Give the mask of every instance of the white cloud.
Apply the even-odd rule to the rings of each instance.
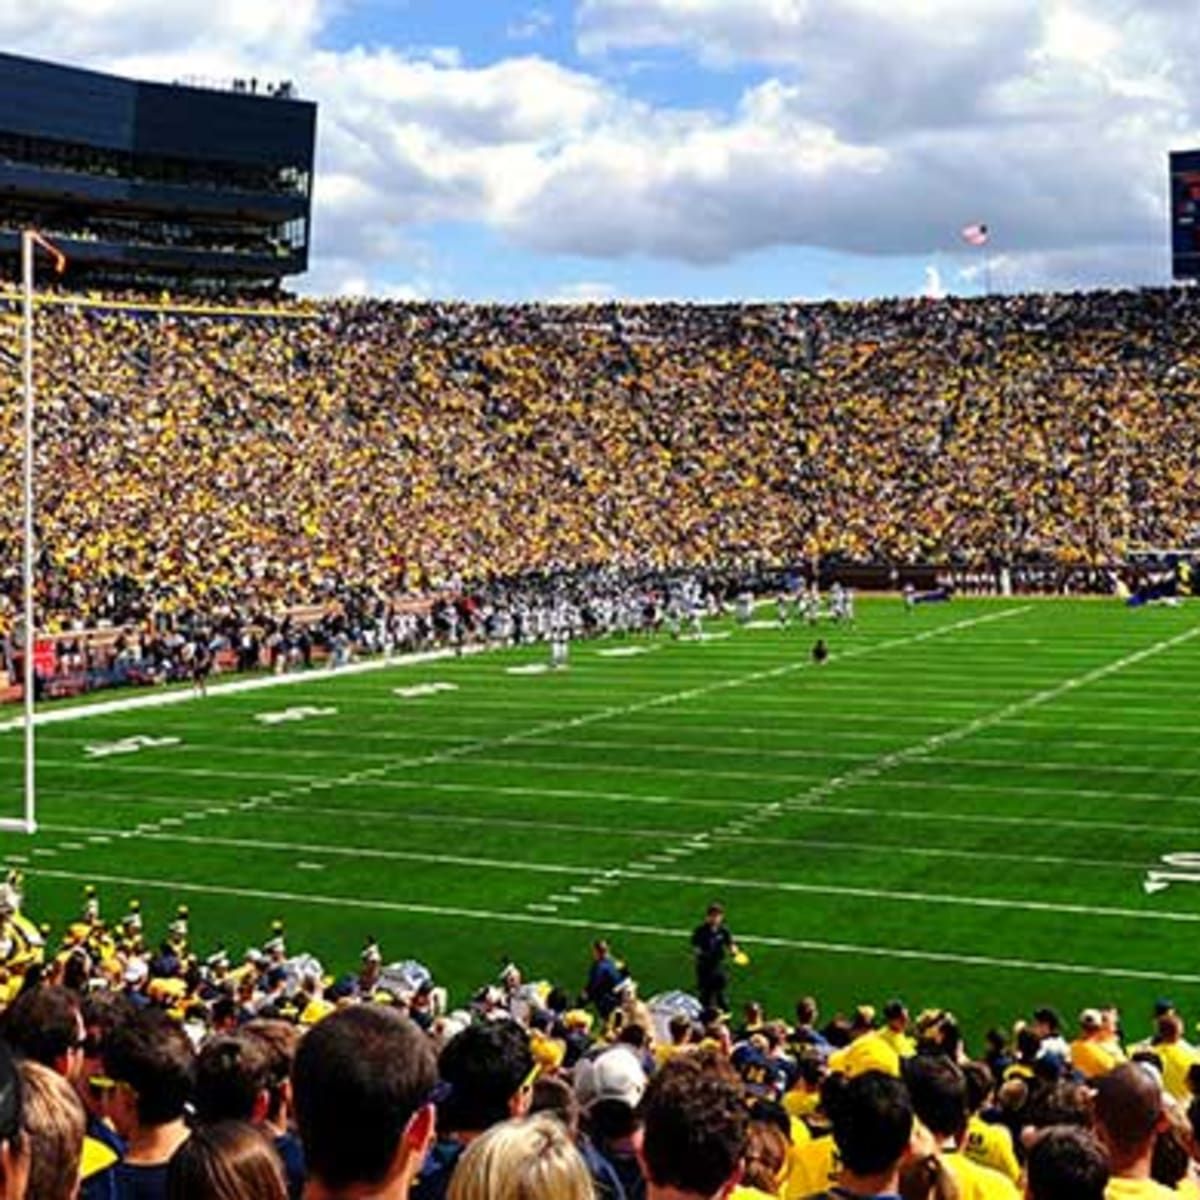
[[[616,56],[668,48],[692,53],[703,71],[747,63],[762,75],[728,111],[643,102],[606,78],[608,65],[574,69],[530,53],[472,66],[453,47],[322,49],[320,36],[333,11],[329,0],[39,0],[0,11],[0,43],[9,49],[157,78],[196,74],[297,80],[301,94],[320,101],[314,276],[326,289],[431,277],[412,257],[421,225],[457,221],[481,225],[535,251],[613,259],[639,254],[709,265],[772,246],[799,245],[860,254],[927,256],[938,250],[958,252],[957,232],[966,221],[987,220],[1015,280],[1069,283],[1108,269],[1123,281],[1164,278],[1166,149],[1200,139],[1200,104],[1192,81],[1200,34],[1189,2],[1166,0],[1133,10],[1115,0],[707,0],[579,0],[577,33],[586,54]]]

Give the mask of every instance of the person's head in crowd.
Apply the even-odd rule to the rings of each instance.
[[[279,1158],[271,1144],[260,1131],[248,1123],[229,1120],[205,1125],[197,1129],[172,1157],[167,1174],[167,1200],[287,1200],[286,1186]]]
[[[438,1069],[442,1081],[449,1086],[449,1097],[439,1106],[438,1119],[439,1133],[453,1133],[459,1136],[477,1134],[502,1121],[524,1115],[528,1109],[533,1081],[534,1060],[526,1031],[514,1021],[500,1020],[469,1026],[444,1045],[438,1059]]]
[[[40,1063],[75,1083],[80,1079],[84,1064],[85,1028],[77,993],[60,986],[42,985],[23,992],[5,1013],[0,1028],[11,1047],[18,1056]]]
[[[426,1036],[410,1020],[383,1006],[361,1005],[337,1011],[313,1027],[300,1042],[293,1067],[292,1082],[296,1118],[309,1172],[308,1200],[371,1196],[386,1200],[404,1200],[434,1139],[436,1118],[432,1097],[437,1078],[436,1062]]]
[[[104,1070],[104,1113],[121,1137],[131,1142],[152,1136],[160,1146],[187,1136],[183,1114],[193,1095],[195,1055],[188,1037],[165,1013],[147,1008],[111,1032],[101,1052]]]
[[[132,1018],[138,1009],[124,992],[104,989],[90,992],[83,997],[81,1011],[85,1033],[80,1080],[80,1094],[89,1112],[95,1111],[93,1102],[95,1094],[87,1083],[91,1077],[103,1074],[102,1050],[112,1031]]]
[[[819,1017],[819,1009],[817,999],[811,996],[803,996],[796,1003],[795,1007],[796,1025],[804,1029],[812,1029]]]
[[[1069,1079],[1065,1079],[1034,1088],[1025,1107],[1025,1118],[1027,1126],[1037,1129],[1059,1126],[1074,1126],[1089,1129],[1093,1119],[1091,1092],[1086,1085]]]
[[[1074,1126],[1056,1126],[1043,1130],[1029,1151],[1026,1170],[1026,1197],[1030,1200],[1103,1200],[1110,1175],[1108,1158],[1102,1145],[1090,1131]]]
[[[81,1161],[86,1125],[86,1116],[81,1099],[62,1075],[34,1060],[25,1060],[20,1066],[24,1097],[22,1126],[29,1145],[30,1163],[26,1200],[72,1200],[79,1190]]]
[[[789,1152],[789,1143],[787,1135],[775,1120],[759,1119],[753,1112],[748,1124],[741,1185],[774,1196],[780,1193]]]
[[[1155,1024],[1155,1031],[1154,1042],[1169,1045],[1173,1044],[1183,1039],[1184,1029],[1184,1023],[1177,1013],[1172,1010],[1157,1017]]]
[[[1015,1043],[1018,1060],[1024,1064],[1031,1064],[1036,1060],[1041,1048],[1042,1038],[1033,1026],[1023,1026],[1016,1032]]]
[[[895,1032],[902,1033],[906,1030],[909,1022],[909,1014],[906,1007],[900,999],[893,999],[888,1001],[883,1010],[883,1015],[886,1026]]]
[[[1153,1180],[1175,1191],[1188,1175],[1191,1162],[1192,1137],[1190,1124],[1182,1106],[1169,1096],[1163,1095],[1164,1118],[1155,1141],[1151,1160],[1150,1175]]]
[[[267,1087],[268,1097],[267,1110],[263,1120],[275,1134],[283,1134],[288,1130],[292,1112],[291,1070],[301,1033],[293,1023],[283,1020],[259,1018],[247,1023],[241,1028],[246,1036],[257,1039],[267,1055],[268,1077]]]
[[[568,1081],[559,1075],[540,1075],[533,1085],[528,1115],[545,1114],[559,1120],[573,1139],[578,1133],[580,1121],[580,1105],[574,1089]]]
[[[910,1145],[914,1120],[913,1103],[904,1082],[880,1071],[868,1071],[849,1079],[833,1100],[829,1112],[835,1141],[843,1164],[842,1185],[854,1195],[868,1195],[895,1193],[900,1164]]]
[[[31,1164],[32,1153],[29,1139],[24,1130],[24,1086],[17,1064],[5,1042],[0,1039],[0,1200],[25,1200]]]
[[[470,1144],[462,1155],[449,1182],[447,1200],[594,1200],[592,1175],[563,1124],[549,1115],[540,1115],[525,1119],[507,1120],[493,1126]]]
[[[994,1088],[994,1080],[991,1071],[986,1063],[973,1061],[961,1065],[965,1081],[968,1113],[972,1115],[980,1112],[991,1099]]]
[[[604,1051],[596,1057],[583,1059],[577,1064],[574,1085],[579,1104],[586,1113],[589,1131],[602,1145],[631,1137],[638,1124],[637,1112],[647,1086],[647,1077],[639,1058],[629,1047],[618,1045]]]
[[[243,1031],[211,1037],[204,1043],[196,1059],[195,1108],[197,1122],[205,1123],[230,1120],[259,1124],[266,1118],[270,1106],[271,1064],[268,1049],[258,1037]]]
[[[1094,1116],[1096,1133],[1107,1150],[1113,1175],[1118,1177],[1143,1178],[1148,1176],[1156,1139],[1165,1122],[1161,1084],[1140,1064],[1130,1062],[1119,1066],[1095,1083]]]
[[[914,1120],[912,1137],[908,1151],[900,1164],[898,1175],[897,1192],[902,1200],[961,1200],[961,1192],[956,1177],[947,1165],[944,1156],[938,1152],[936,1140],[919,1122]]]
[[[1061,1019],[1055,1009],[1048,1007],[1041,1007],[1034,1011],[1032,1023],[1035,1031],[1042,1040],[1049,1038],[1056,1038],[1061,1036]]]
[[[965,1134],[968,1115],[966,1082],[961,1067],[944,1055],[919,1055],[903,1061],[902,1075],[910,1096],[913,1111],[928,1130],[941,1142],[951,1141],[957,1146]]]
[[[643,1127],[639,1156],[647,1187],[648,1200],[689,1200],[692,1196],[710,1200],[727,1196],[740,1181],[747,1141],[748,1116],[740,1086],[704,1069],[694,1056],[679,1056],[667,1062],[648,1084],[640,1110]]]

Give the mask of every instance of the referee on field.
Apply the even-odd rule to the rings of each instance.
[[[741,953],[729,930],[724,923],[724,910],[722,905],[715,902],[709,905],[704,922],[697,926],[690,939],[695,963],[697,989],[701,1006],[706,1009],[716,1009],[722,1012],[727,1011],[728,1004],[725,990],[728,982],[725,970],[726,957],[737,958]]]

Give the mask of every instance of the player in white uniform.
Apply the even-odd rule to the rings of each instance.
[[[736,601],[736,618],[739,624],[746,625],[752,619],[754,597],[752,591],[746,590],[739,594]]]

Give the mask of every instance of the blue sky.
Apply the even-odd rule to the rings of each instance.
[[[292,79],[321,106],[312,271],[302,286],[313,292],[508,300],[588,298],[860,298],[981,291],[987,272],[997,290],[1054,289],[1167,282],[1166,156],[1169,149],[1200,143],[1200,108],[1192,70],[1200,45],[1192,0],[1137,6],[1121,0],[546,0],[473,4],[457,0],[148,0],[34,0],[0,10],[0,44],[12,50],[145,77],[169,79],[188,74]],[[994,239],[985,251],[970,251],[958,238],[963,224],[987,221]]]

